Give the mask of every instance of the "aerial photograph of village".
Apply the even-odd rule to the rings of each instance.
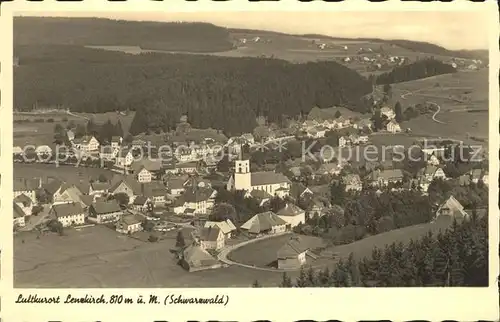
[[[330,13],[259,13],[230,13],[199,16],[187,13],[158,16],[153,14],[73,17],[55,14],[14,16],[13,201],[14,259],[14,288],[336,287],[421,287],[488,286],[488,39],[468,30],[469,25],[482,26],[481,14],[448,12]],[[441,30],[432,27],[433,20],[442,22]]]

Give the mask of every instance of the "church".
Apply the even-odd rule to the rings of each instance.
[[[250,160],[247,159],[243,160],[235,160],[235,171],[227,183],[227,190],[243,190],[249,192],[256,190],[266,191],[271,196],[285,197],[289,195],[291,181],[287,177],[280,173],[270,172],[256,172],[252,173],[250,170]]]

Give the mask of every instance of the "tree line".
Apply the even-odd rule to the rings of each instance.
[[[59,105],[77,112],[99,113],[120,110],[138,110],[130,130],[133,135],[147,130],[171,130],[181,115],[187,115],[192,126],[198,128],[216,128],[231,134],[250,132],[255,128],[257,116],[264,116],[270,122],[278,122],[286,115],[292,117],[308,113],[313,106],[326,107],[337,105],[360,111],[367,111],[366,104],[361,98],[372,90],[370,82],[356,72],[335,62],[313,62],[301,64],[293,64],[279,59],[233,58],[199,55],[165,54],[154,53],[135,55],[71,46],[20,46],[15,49],[24,64],[16,69],[14,77],[14,102],[17,109],[26,111],[32,109],[33,105],[46,106]]]
[[[407,244],[399,243],[393,243],[382,249],[374,247],[370,256],[357,261],[352,253],[348,259],[341,259],[331,270],[327,267],[318,271],[311,269],[302,269],[294,282],[285,272],[282,276],[281,287],[444,287],[461,287],[468,286],[483,287],[488,286],[488,221],[486,217],[480,218],[473,216],[470,221],[460,223],[454,222],[451,227],[436,234],[430,232],[426,235],[419,239],[411,241]],[[253,284],[254,288],[258,285],[258,281]]]
[[[451,65],[432,58],[417,61],[413,63],[406,65],[395,67],[392,71],[378,75],[376,78],[376,83],[380,85],[386,84],[390,84],[414,80],[449,73],[455,73],[456,69]]]
[[[13,22],[14,40],[14,45],[51,44],[91,46],[137,46],[143,49],[173,51],[208,52],[226,51],[234,48],[226,28],[216,26],[208,23],[194,22],[162,22],[128,21],[97,18],[80,18],[74,17],[70,18],[54,17],[15,17]],[[22,58],[19,64],[23,64]]]

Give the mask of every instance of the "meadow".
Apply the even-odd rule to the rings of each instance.
[[[15,163],[13,169],[13,174],[14,178],[18,177],[27,178],[40,178],[45,179],[51,177],[74,183],[82,180],[87,181],[91,178],[97,180],[100,175],[103,175],[110,179],[116,174],[109,170],[101,168],[80,167],[76,167],[72,165],[63,165],[57,166],[53,164],[31,164]]]

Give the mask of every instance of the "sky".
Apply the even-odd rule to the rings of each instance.
[[[451,49],[488,49],[488,20],[483,12],[448,11],[444,12],[416,11],[396,12],[392,11],[370,12],[242,12],[151,12],[126,12],[118,13],[104,12],[100,13],[92,12],[74,12],[59,13],[50,12],[39,13],[33,12],[19,15],[45,16],[102,17],[106,18],[142,21],[191,21],[208,22],[221,26],[232,28],[242,28],[267,30],[297,34],[314,33],[337,37],[358,38],[369,37],[387,39],[403,39],[430,42]]]

